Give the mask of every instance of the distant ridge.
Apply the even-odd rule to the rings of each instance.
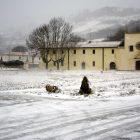
[[[74,32],[83,36],[84,36],[89,39],[90,37],[91,39],[102,38],[107,36],[110,34],[114,33],[118,28],[127,24],[132,21],[134,22],[135,21],[140,20],[140,9],[129,8],[111,7],[103,7],[103,8],[95,10],[96,11],[90,11],[86,10],[79,14],[70,19],[71,20],[74,26]]]

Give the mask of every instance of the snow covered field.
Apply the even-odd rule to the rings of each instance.
[[[0,70],[0,140],[48,140],[68,140],[72,139],[79,140],[88,140],[86,139],[95,140],[97,139],[102,140],[140,140],[140,72],[121,72],[111,71],[100,73],[102,72],[86,71],[36,71],[8,71]],[[76,95],[79,90],[82,79],[86,75],[90,82],[90,86],[95,94],[89,97],[77,96]],[[61,90],[61,93],[57,94],[47,94],[45,87],[46,84],[50,84],[58,86]]]
[[[57,86],[62,90],[61,94],[49,95],[51,98],[51,96],[55,96],[63,98],[74,98],[74,97],[69,95],[76,95],[78,92],[83,78],[85,75],[89,79],[90,85],[95,94],[89,98],[102,97],[123,96],[130,94],[140,94],[140,72],[121,72],[111,71],[100,73],[102,72],[90,71],[58,71],[60,72],[54,71],[17,71],[10,71],[6,70],[8,71],[0,71],[0,92],[5,93],[14,93],[33,94],[47,96],[45,88],[46,84],[56,85]],[[76,96],[75,96],[76,99],[78,97]]]

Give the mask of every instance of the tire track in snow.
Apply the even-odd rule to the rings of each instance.
[[[16,134],[11,133],[14,135],[11,135],[5,139],[11,139],[11,138],[15,139],[16,137],[20,137],[20,138],[25,136],[28,135],[32,135],[39,132],[42,133],[43,133],[47,131],[52,131],[54,129],[63,127],[63,128],[68,126],[71,125],[72,127],[77,124],[82,123],[83,121],[85,122],[90,120],[91,119],[92,121],[96,121],[96,119],[100,119],[100,118],[102,114],[104,116],[105,114],[103,113],[97,115],[100,115],[100,117],[98,116],[95,116],[94,114],[93,118],[87,116],[83,116],[83,118],[80,118],[80,115],[79,118],[80,119],[74,120],[71,121],[72,118],[70,118],[70,121],[65,120],[67,121],[63,123],[64,122],[60,123],[60,121],[57,125],[57,123],[52,124],[54,125],[49,125],[49,127],[39,126],[41,125],[34,127],[36,128],[30,128],[32,129],[27,128],[26,131],[23,132],[22,130],[20,133],[18,129],[18,133],[19,133],[21,134],[14,133]],[[130,109],[128,109],[122,110],[121,108],[121,113],[124,113],[125,111],[126,110],[126,112],[130,110],[131,108],[132,110],[132,106]],[[108,116],[112,115],[112,111],[111,114],[109,111],[106,115],[110,115]],[[115,110],[114,115],[117,113]],[[64,119],[63,117],[62,121]],[[45,123],[44,121],[43,123]],[[46,123],[45,125],[47,125]]]
[[[101,127],[103,126],[98,127],[98,126],[95,128],[100,130],[95,131],[97,130],[94,131],[94,128],[92,132],[91,131],[87,132],[89,134],[83,134],[80,136],[74,138],[73,140],[77,140],[81,139],[84,140],[91,139],[91,138],[95,140],[96,140],[97,137],[108,132],[109,131],[111,131],[119,128],[123,128],[124,126],[127,127],[131,126],[129,127],[133,126],[137,125],[137,124],[140,125],[140,123],[138,124],[138,122],[140,119],[140,117],[135,118],[131,119],[133,118],[129,119],[127,119],[122,122],[117,123],[115,122],[105,126],[106,128]],[[109,138],[110,140],[110,137]]]
[[[32,139],[38,138],[42,140],[46,140],[47,139],[51,140],[58,139],[62,140],[71,139],[75,139],[79,140],[80,139],[85,139],[83,138],[87,139],[90,135],[90,137],[93,137],[93,133],[97,136],[103,133],[108,131],[109,129],[112,130],[113,128],[120,127],[124,125],[128,125],[127,126],[132,124],[133,123],[137,123],[137,122],[140,118],[140,117],[138,117],[131,119],[131,118],[123,120],[121,123],[121,121],[113,123],[113,125],[112,127],[112,123],[104,124],[95,125],[94,126],[94,121],[92,126],[91,124],[91,127],[85,127],[81,129],[81,127],[82,126],[77,127],[80,128],[79,131],[76,126],[71,125],[71,126],[67,126],[63,127],[63,126],[60,128],[58,128],[59,131],[56,130],[58,129],[54,129],[51,133],[48,131],[44,132],[46,133],[41,133],[40,130],[38,134],[41,136],[37,137],[37,134],[31,133],[30,134],[32,135],[25,135],[25,137],[20,136],[22,135],[15,137],[14,138],[14,139],[18,139],[20,137],[20,139],[28,139],[32,137]],[[67,133],[67,129],[70,127],[70,131],[68,132]],[[109,126],[106,128],[101,128],[104,127]],[[96,132],[96,129],[100,129],[98,130]],[[61,133],[62,135],[58,134]],[[87,124],[86,126],[88,126]],[[85,133],[86,131],[86,135]],[[53,138],[52,136],[53,134]]]
[[[1,122],[0,130],[7,129],[7,128],[11,129],[10,128],[18,127],[18,126],[23,124],[24,125],[29,124],[28,122],[32,121],[30,120],[35,120],[35,122],[39,124],[44,123],[44,121],[48,121],[49,123],[50,124],[59,122],[65,120],[67,117],[68,119],[66,120],[70,120],[75,119],[76,115],[77,115],[81,116],[77,118],[81,119],[79,118],[82,117],[87,117],[85,116],[86,114],[89,118],[93,116],[90,116],[90,112],[94,112],[95,110],[90,109],[90,110],[87,111],[83,110],[75,110],[77,111],[72,113],[73,109],[69,109],[67,112],[67,110],[63,111],[59,110],[52,111],[50,114],[50,112],[46,114],[43,115],[46,115],[46,116],[43,116],[40,114],[37,115],[32,117],[26,118],[26,121],[25,119],[24,121],[25,117],[21,119],[17,120],[14,119],[13,121],[4,122],[4,126],[3,127]],[[125,106],[125,108],[121,108],[121,111],[119,110],[120,108],[118,108],[118,112],[119,111],[118,113],[116,109],[115,112],[112,112],[107,115],[103,114],[107,117],[107,116],[111,116],[112,114],[112,116],[117,113],[121,114],[123,111],[123,113],[128,112],[129,109],[130,111],[130,106],[128,110],[122,110],[126,108]],[[135,107],[131,107],[131,109],[135,108],[136,111],[136,108],[138,113],[140,110],[140,109],[138,106],[137,108]],[[107,112],[103,112],[103,113],[107,113],[111,111],[108,110]],[[101,110],[99,110],[101,109],[95,111],[98,111],[102,112],[102,108]],[[49,116],[49,120],[48,118],[46,119],[47,116],[48,116]],[[17,124],[18,122],[19,124],[19,125]],[[16,123],[17,125],[14,124]],[[8,125],[5,125],[6,124]]]
[[[118,138],[122,139],[124,138],[133,139],[131,138],[136,139],[133,137],[137,136],[135,137],[139,136],[140,138],[140,132],[135,131],[138,130],[140,130],[140,123],[138,122],[134,123],[131,123],[133,124],[123,126],[118,128],[116,128],[113,130],[109,131],[104,134],[100,135],[99,138],[95,139],[96,140],[103,140],[107,139],[105,140],[112,139],[120,139]]]

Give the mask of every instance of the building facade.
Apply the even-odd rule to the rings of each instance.
[[[140,70],[140,33],[128,33],[126,34],[125,35],[124,44],[120,45],[117,49],[116,54],[116,61],[117,69],[120,70]]]
[[[59,64],[59,69],[62,70],[108,70],[112,69],[121,70],[140,70],[140,33],[127,33],[129,34],[125,34],[125,37],[124,42],[93,42],[91,41],[78,43],[75,47],[72,47],[68,49],[62,50],[61,48],[60,53],[65,53],[64,61],[60,63]],[[48,69],[51,70],[55,70],[57,69],[56,65],[53,60],[48,63]],[[39,63],[40,68],[45,69],[46,67],[45,63],[44,63],[41,58],[40,65]],[[47,58],[55,57],[55,54],[51,53],[49,53]],[[49,50],[50,52],[55,50],[53,49],[54,50]]]

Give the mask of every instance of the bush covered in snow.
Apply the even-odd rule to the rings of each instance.
[[[47,84],[46,87],[46,91],[48,91],[48,93],[56,93],[60,92],[60,89],[56,86],[51,85]]]

